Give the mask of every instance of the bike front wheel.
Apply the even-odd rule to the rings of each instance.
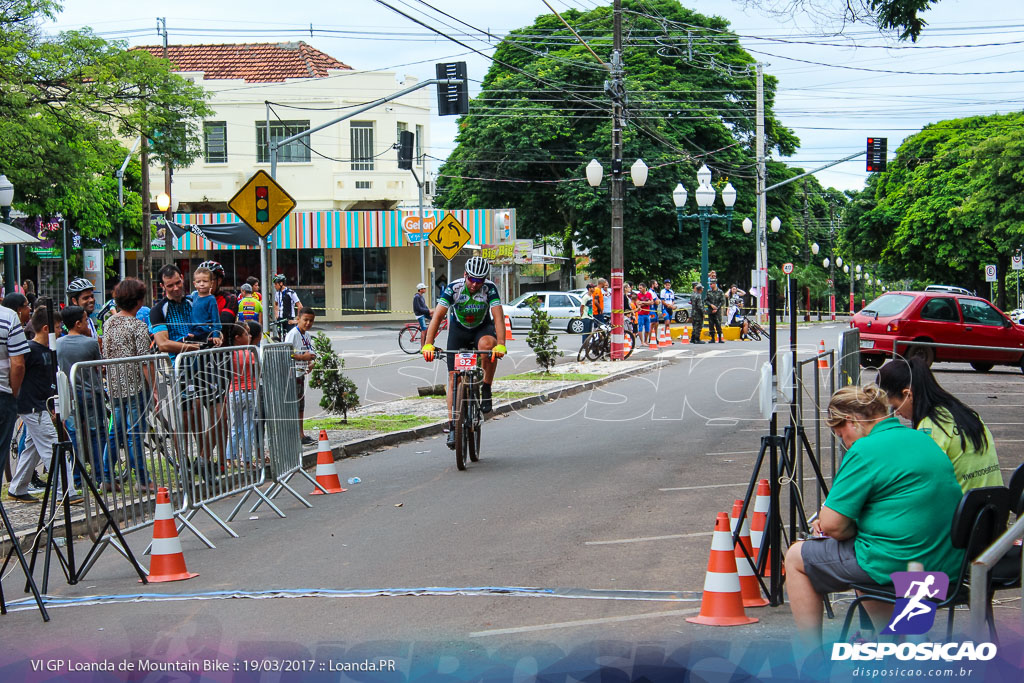
[[[399,344],[401,349],[406,353],[412,355],[420,352],[421,348],[420,341],[420,331],[418,325],[408,324],[399,332]]]
[[[764,328],[759,324],[755,322],[751,322],[749,329],[752,335],[759,341],[762,336],[766,339],[770,339],[770,336]]]
[[[593,331],[588,339],[587,358],[592,361],[598,361],[604,356],[607,351],[608,338],[602,331]]]
[[[628,330],[623,333],[627,343],[624,345],[623,354],[623,359],[628,359],[636,347],[636,335],[631,331]]]
[[[480,455],[480,447],[483,417],[480,404],[480,389],[479,384],[474,383],[469,400],[467,422],[472,430],[468,439],[468,454],[471,462],[475,462],[479,461]]]
[[[472,435],[472,427],[470,419],[469,396],[468,389],[465,382],[457,381],[457,386],[454,411],[455,445],[456,464],[458,470],[466,470],[466,461],[469,449],[469,440]]]

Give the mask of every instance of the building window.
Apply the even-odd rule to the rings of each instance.
[[[228,161],[226,140],[226,122],[222,121],[206,121],[204,124],[204,151],[206,163],[225,163]]]
[[[351,159],[351,171],[374,171],[374,143],[373,139],[374,135],[373,128],[375,124],[371,121],[352,121],[350,125]]]
[[[423,144],[424,126],[417,124],[415,127],[415,153],[416,163],[419,167],[423,165]]]
[[[355,181],[355,189],[372,189],[372,181]]]
[[[310,137],[307,135],[278,149],[277,160],[281,163],[310,162]],[[310,121],[305,121],[278,121],[270,123],[271,140],[279,141],[310,129]],[[270,163],[270,157],[267,136],[266,122],[256,121],[257,141],[257,163]]]
[[[401,143],[401,133],[407,131],[408,131],[408,124],[404,122],[398,122],[396,128],[396,143],[399,144]]]
[[[384,311],[389,310],[387,259],[387,248],[342,248],[341,252],[342,282],[342,301],[343,315],[358,315],[373,311]]]

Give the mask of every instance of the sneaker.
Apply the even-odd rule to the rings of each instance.
[[[68,495],[68,503],[72,505],[76,505],[84,503],[84,498],[79,492],[73,492]]]
[[[41,499],[32,496],[27,493],[23,494],[18,494],[8,491],[8,497],[9,499],[25,503],[41,503]]]
[[[47,486],[47,482],[41,478],[37,471],[33,471],[33,472],[30,484],[30,489],[35,488],[40,490],[44,490]]]
[[[307,435],[303,435],[301,442],[304,445],[313,445],[317,443],[317,441]]]
[[[719,338],[718,343],[723,344],[725,343],[725,341],[724,339],[720,339]]]
[[[490,413],[492,410],[492,389],[491,385],[485,383],[482,385],[481,396],[481,409],[484,414]]]
[[[450,425],[450,430],[448,434],[446,444],[449,449],[454,450],[456,446],[456,435],[454,425]]]
[[[27,494],[39,494],[44,493],[46,489],[45,483],[41,486],[37,486],[34,484],[30,484],[27,488]]]

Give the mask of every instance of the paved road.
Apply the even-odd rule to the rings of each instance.
[[[362,482],[343,494],[317,498],[311,511],[285,500],[286,520],[261,511],[257,520],[241,519],[234,525],[241,538],[232,540],[201,519],[219,548],[209,551],[188,535],[181,538],[190,569],[201,574],[188,582],[139,586],[125,561],[108,551],[84,583],[72,588],[55,580],[51,592],[60,596],[151,594],[185,596],[181,601],[77,606],[53,610],[53,622],[45,626],[31,610],[0,617],[8,644],[0,662],[22,662],[0,672],[16,676],[28,655],[98,656],[167,659],[278,657],[351,659],[396,657],[402,670],[467,678],[480,667],[526,665],[526,674],[565,658],[590,662],[599,654],[636,660],[691,643],[710,671],[757,650],[788,648],[791,623],[787,607],[751,610],[762,622],[724,632],[684,621],[698,610],[714,516],[744,492],[765,426],[750,399],[764,352],[758,345],[732,345],[677,354],[664,369],[487,422],[482,460],[460,473],[439,436],[339,462],[342,477],[359,476]],[[1006,470],[1021,462],[1023,377],[1017,370],[977,374],[958,366],[940,366],[940,381],[977,407],[991,426]],[[217,591],[259,592],[305,589],[331,592],[313,597],[290,597],[282,591],[267,599],[214,599]],[[380,591],[439,588],[416,596],[382,596]],[[18,597],[16,578],[4,582],[8,597]],[[139,552],[149,540],[140,533],[130,544]],[[514,670],[499,670],[495,680],[515,679]],[[520,589],[495,594],[494,586]]]

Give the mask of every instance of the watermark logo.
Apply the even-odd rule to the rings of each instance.
[[[893,618],[882,633],[887,634],[920,635],[927,633],[933,626],[936,613],[936,603],[946,598],[949,586],[948,576],[942,572],[909,571],[891,573],[896,595],[903,598],[897,598],[893,612]]]

